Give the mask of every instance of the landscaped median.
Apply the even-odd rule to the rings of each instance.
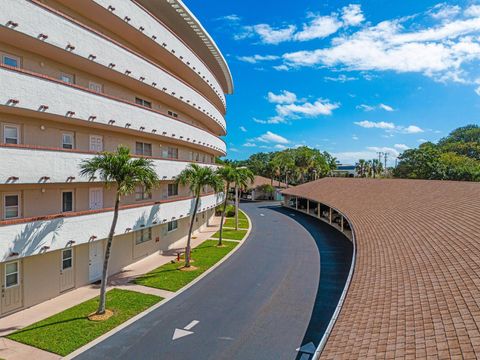
[[[96,311],[98,304],[98,297],[82,303],[6,336],[7,338],[54,353],[65,356],[114,328],[129,319],[159,302],[163,298],[157,296],[119,289],[113,289],[107,292],[107,301],[108,307],[115,314],[106,321],[90,321],[87,316]]]
[[[95,312],[98,306],[98,297],[84,302],[8,335],[7,338],[22,343],[60,355],[65,356],[85,345],[163,300],[162,297],[134,291],[113,288],[107,292],[107,308],[113,311],[113,316],[104,321],[92,321],[88,319],[89,315]],[[208,239],[192,250],[192,260],[196,270],[188,271],[181,271],[185,261],[175,261],[165,264],[150,272],[140,276],[133,280],[134,284],[175,292],[181,289],[213,267],[235,249],[248,234],[249,222],[245,214],[241,212],[240,218],[245,229],[236,230],[229,228],[224,228],[223,238],[225,239],[222,246],[218,246],[218,232],[212,235],[213,239]],[[234,220],[228,217],[227,221]]]

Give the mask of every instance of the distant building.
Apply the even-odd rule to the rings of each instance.
[[[357,175],[356,167],[355,165],[343,164],[337,164],[337,169],[333,170],[332,172],[332,176],[335,177],[356,177]]]
[[[285,183],[275,180],[272,183],[272,180],[268,178],[260,176],[255,176],[254,182],[242,193],[242,197],[246,199],[253,200],[273,200],[280,201],[284,199],[281,193],[282,190],[287,188],[287,185]],[[274,189],[272,193],[265,192],[266,185],[272,185]]]

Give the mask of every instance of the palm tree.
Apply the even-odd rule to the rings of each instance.
[[[226,166],[220,167],[217,171],[217,175],[224,181],[225,185],[225,197],[222,210],[221,217],[219,236],[218,246],[222,246],[223,229],[223,225],[228,201],[228,195],[230,188],[231,184],[235,182],[236,177],[235,176],[236,168],[228,163]]]
[[[185,255],[185,268],[190,268],[191,238],[194,224],[202,191],[206,187],[211,187],[216,192],[220,191],[223,187],[223,183],[214,170],[210,167],[203,167],[196,164],[189,164],[187,168],[182,171],[178,176],[177,183],[183,186],[189,185],[191,191],[195,198],[194,208],[191,217],[186,250]]]
[[[367,170],[368,165],[366,161],[364,159],[360,159],[357,163],[356,166],[356,170],[359,177],[365,177]]]
[[[80,166],[81,170],[80,172],[81,176],[85,176],[92,180],[98,176],[106,187],[114,187],[116,192],[113,218],[108,237],[105,252],[101,284],[100,297],[99,305],[96,314],[100,315],[105,313],[106,293],[106,289],[108,273],[108,267],[112,243],[119,214],[119,207],[122,196],[128,195],[134,192],[137,186],[143,186],[147,192],[151,192],[154,187],[158,185],[159,179],[155,171],[152,161],[144,158],[131,158],[129,147],[119,146],[116,152],[104,152],[88,160],[84,160]]]
[[[239,198],[239,189],[245,189],[249,184],[253,183],[255,177],[252,171],[245,167],[239,167],[234,170],[235,195],[235,230],[238,230],[238,220]]]

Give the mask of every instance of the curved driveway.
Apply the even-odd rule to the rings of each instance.
[[[75,359],[166,359],[170,360],[235,359],[243,360],[260,359],[285,360],[300,358],[297,348],[311,341],[317,345],[335,308],[349,270],[352,250],[351,243],[337,231],[316,219],[280,207],[273,203],[244,203],[241,208],[251,217],[253,225],[251,234],[244,245],[226,262],[189,289],[139,320],[81,354]],[[194,333],[172,341],[175,328],[182,329],[186,328]],[[301,360],[310,358],[305,355]]]

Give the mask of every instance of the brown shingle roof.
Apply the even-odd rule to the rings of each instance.
[[[268,184],[269,185],[272,183],[270,178],[268,178],[261,176],[256,175],[254,179],[254,182],[248,187],[253,189],[258,187],[259,186]],[[273,180],[273,186],[276,188],[285,188],[287,187],[286,184],[277,180]]]
[[[285,190],[285,194],[295,195],[326,203],[338,209],[350,219],[356,235],[357,253],[355,271],[342,310],[323,351],[322,358],[348,359],[373,357],[390,358],[424,358],[428,356],[435,358],[473,358],[480,356],[480,183],[444,181],[326,178],[321,180]]]

